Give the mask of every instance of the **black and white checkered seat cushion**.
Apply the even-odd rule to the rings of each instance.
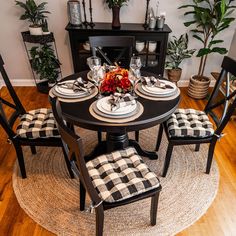
[[[172,137],[206,137],[211,136],[215,133],[214,132],[213,126],[205,112],[196,110],[194,109],[177,109],[167,121],[167,125],[169,134]]]
[[[106,155],[102,155],[87,163],[86,165],[93,184],[102,200],[108,202],[115,202],[120,201],[156,188],[161,185],[156,175],[152,172],[149,169],[140,156],[136,152],[134,148],[131,147],[124,150],[116,151]]]
[[[51,110],[52,109],[40,108],[42,109],[32,110],[22,116],[20,120],[20,124],[18,126],[16,130],[17,135],[23,138],[30,138],[32,139],[39,138],[60,137],[53,114]]]

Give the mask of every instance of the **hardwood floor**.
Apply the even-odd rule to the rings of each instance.
[[[209,235],[220,236],[225,235],[230,236],[236,235],[236,121],[230,121],[225,130],[226,136],[221,139],[217,144],[215,152],[215,158],[217,161],[220,171],[220,184],[218,193],[215,200],[204,216],[200,218],[197,222],[182,232],[177,235],[182,236]],[[28,217],[20,207],[17,201],[12,188],[12,170],[16,156],[14,148],[6,142],[7,137],[1,127],[0,130],[0,236],[52,236],[53,234],[44,229]],[[41,107],[49,107],[48,99],[47,95],[38,93],[36,88],[28,87],[17,87],[16,91],[20,98],[26,110],[35,109]],[[182,89],[182,96],[181,107],[185,108],[189,107],[203,110],[205,101],[196,101],[190,98],[186,94],[186,89]],[[6,92],[4,88],[1,91],[1,97],[7,97]]]

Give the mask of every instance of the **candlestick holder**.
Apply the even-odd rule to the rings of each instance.
[[[82,2],[84,14],[84,20],[83,25],[85,25],[87,27],[89,24],[87,20],[85,6],[85,0],[82,1]]]
[[[89,0],[89,5],[90,19],[90,23],[89,24],[91,28],[92,26],[92,29],[95,25],[93,21],[92,10],[92,5],[91,0]]]
[[[143,26],[145,29],[148,28],[148,21],[147,17],[148,19],[148,14],[149,4],[150,0],[147,0],[146,5],[146,10],[145,17],[145,21],[143,25]]]

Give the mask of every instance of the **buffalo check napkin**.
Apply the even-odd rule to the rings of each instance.
[[[157,87],[163,89],[172,89],[175,87],[171,87],[173,86],[166,84],[167,83],[163,82],[163,80],[161,81],[157,78],[153,77],[155,76],[151,76],[149,77],[142,77],[142,84],[147,86],[148,87]]]
[[[130,105],[134,105],[136,104],[136,100],[135,99],[132,95],[128,94],[115,93],[112,95],[110,95],[110,99],[108,99],[108,101],[111,105],[111,111],[115,111],[120,108],[123,107]]]
[[[77,79],[73,82],[69,82],[65,81],[57,83],[57,86],[64,88],[71,89],[75,92],[82,92],[80,91],[90,92],[95,86],[91,83],[82,79],[80,76],[78,79]]]

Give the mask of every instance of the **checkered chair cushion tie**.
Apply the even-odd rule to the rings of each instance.
[[[160,183],[156,175],[152,172],[149,169],[140,156],[137,154],[135,149],[130,147],[124,150],[116,151],[109,154],[103,155],[98,157],[93,160],[88,162],[86,165],[93,184],[102,200],[108,202],[115,202],[120,201],[145,192],[157,188],[160,184]]]
[[[49,109],[43,108],[35,110],[32,110],[22,116],[20,120],[20,124],[18,126],[16,130],[17,135],[23,138],[31,138],[29,139],[41,138],[58,137],[60,136],[56,125],[52,111]]]
[[[177,109],[167,121],[167,125],[169,134],[172,137],[206,137],[211,136],[215,133],[214,132],[213,126],[205,112],[192,109]]]

